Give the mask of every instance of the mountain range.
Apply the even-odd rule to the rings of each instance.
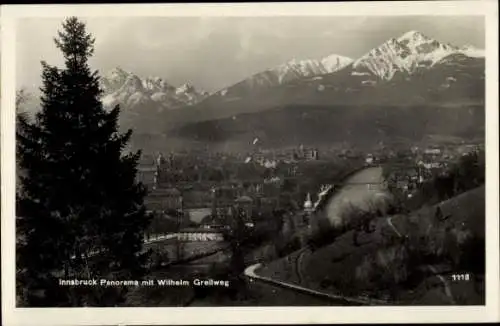
[[[143,115],[152,115],[161,114],[166,111],[189,107],[199,103],[211,96],[221,96],[227,99],[238,94],[245,94],[284,84],[299,79],[323,74],[332,73],[341,69],[352,62],[352,59],[338,55],[332,55],[318,60],[292,60],[273,68],[258,73],[234,85],[211,94],[198,90],[190,84],[185,84],[179,87],[173,86],[160,77],[148,77],[142,78],[119,67],[115,68],[101,76],[101,86],[103,90],[102,104],[108,109],[118,104],[122,107],[122,120],[127,126],[134,127],[142,123],[137,120],[143,120],[146,125],[152,121]]]
[[[261,78],[262,72],[221,92],[217,92],[191,107],[171,116],[162,124],[171,137],[206,142],[225,143],[244,142],[256,136],[271,146],[283,146],[301,143],[315,144],[342,141],[361,143],[375,143],[401,137],[416,140],[430,134],[470,138],[484,136],[485,64],[484,51],[470,46],[457,46],[437,41],[417,31],[410,31],[397,38],[392,38],[355,60],[344,59],[342,67],[332,72],[305,75],[285,82],[277,82],[265,87],[248,87]],[[272,68],[273,72],[282,70]]]
[[[273,69],[256,75],[210,96],[194,106],[193,111],[199,111],[194,115],[199,119],[208,119],[216,116],[221,117],[240,111],[250,112],[297,102],[309,104],[321,102],[333,104],[359,102],[388,101],[394,104],[401,104],[398,94],[404,95],[405,102],[424,102],[433,97],[432,101],[439,101],[440,94],[431,94],[442,91],[449,92],[471,79],[484,79],[484,51],[469,46],[459,47],[436,41],[416,31],[410,31],[398,38],[393,38],[378,46],[356,60],[342,58],[339,68],[329,72],[308,73],[283,83],[273,83],[255,90],[252,86],[262,80],[263,75],[281,76],[282,69]],[[432,88],[420,84],[427,79],[431,79]],[[397,91],[399,87],[408,88],[403,92]],[[223,112],[227,106],[229,112]],[[467,97],[467,92],[462,95]]]
[[[141,78],[132,73],[116,68],[101,77],[101,85],[104,91],[102,101],[106,108],[120,103],[122,109],[121,124],[126,127],[133,127],[138,135],[162,135],[168,139],[173,138],[186,140],[226,142],[237,136],[259,134],[285,139],[292,132],[286,125],[276,126],[283,121],[289,121],[289,126],[297,126],[317,120],[312,114],[331,108],[329,114],[317,113],[325,119],[340,117],[346,122],[363,124],[370,114],[360,115],[370,107],[378,107],[370,113],[379,112],[382,116],[375,114],[369,119],[378,119],[377,124],[388,125],[383,120],[387,113],[384,108],[399,109],[413,116],[419,114],[424,116],[413,120],[424,122],[432,118],[432,110],[417,109],[418,107],[449,108],[482,108],[482,113],[471,113],[479,124],[484,113],[484,101],[485,57],[484,50],[468,45],[458,46],[435,40],[417,31],[410,31],[396,38],[392,38],[358,58],[350,58],[335,54],[319,59],[293,60],[254,74],[243,80],[211,94],[196,89],[191,85],[175,86],[158,77]],[[451,116],[440,114],[440,121],[445,124],[448,116],[457,123],[458,133],[464,133],[456,116],[465,117],[462,113],[450,112]],[[290,121],[288,115],[295,116],[287,107],[293,107],[302,113],[297,116],[298,121]],[[318,141],[331,141],[346,135],[321,140],[321,130],[313,127],[311,132],[316,131]],[[401,107],[413,108],[417,112],[409,113]],[[474,128],[468,124],[465,128],[469,134]],[[401,118],[405,115],[389,114]],[[303,114],[309,115],[307,119],[303,118]],[[283,130],[279,136],[276,130]]]
[[[119,104],[124,106],[128,109],[138,107],[147,102],[155,102],[159,107],[159,109],[174,109],[196,103],[208,96],[208,93],[196,90],[194,86],[187,84],[177,87],[170,84],[160,77],[147,77],[142,79],[133,73],[125,71],[118,67],[101,77],[101,85],[104,95],[102,100],[105,107],[110,107]]]

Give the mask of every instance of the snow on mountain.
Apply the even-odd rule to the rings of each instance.
[[[277,66],[258,73],[234,85],[215,93],[221,96],[230,96],[236,93],[248,91],[257,88],[278,86],[298,79],[316,76],[335,72],[345,67],[351,63],[352,59],[339,55],[333,54],[329,56],[321,59],[310,59],[300,60],[294,59]]]
[[[191,105],[196,103],[200,101],[206,97],[208,93],[204,92],[198,92],[195,88],[195,87],[188,83],[185,84],[175,89],[175,93],[178,99],[182,101]]]
[[[354,61],[353,60],[353,59],[343,56],[333,54],[322,59],[321,58],[321,62],[325,69],[327,73],[332,73],[337,71],[345,67]]]
[[[334,54],[320,60],[314,59],[298,60],[294,59],[276,67],[266,71],[277,75],[279,84],[282,84],[296,79],[315,76],[334,72],[339,70],[351,63],[352,59]]]
[[[188,93],[194,91],[194,87],[188,83],[186,83],[179,87],[175,90],[176,94]]]
[[[321,74],[325,73],[325,70],[321,63],[317,60],[298,60],[294,59],[277,67],[269,70],[269,72],[276,74],[278,78],[278,83],[280,84],[297,79],[303,77],[307,77]]]
[[[207,96],[206,92],[199,92],[191,85],[187,84],[177,88],[159,77],[151,77],[141,78],[134,74],[117,67],[101,77],[101,86],[103,90],[103,95],[102,99],[104,107],[111,107],[117,104],[121,104],[127,107],[134,107],[148,104],[152,102],[156,103],[163,107],[172,108],[195,104]]]
[[[321,59],[291,60],[275,67],[259,72],[240,82],[215,93],[226,101],[232,101],[240,99],[255,90],[283,85],[299,79],[310,78],[317,79],[324,75],[335,73],[349,66],[351,76],[367,76],[363,83],[372,85],[380,80],[391,80],[396,74],[401,73],[406,74],[405,78],[420,69],[430,68],[441,62],[446,58],[450,59],[450,55],[458,54],[473,58],[484,57],[484,50],[478,49],[472,46],[459,47],[433,39],[415,30],[411,30],[396,38],[392,38],[355,60],[347,57],[334,54]]]
[[[117,67],[108,72],[105,76],[101,77],[101,86],[104,90],[105,92],[110,93],[115,91],[119,89],[124,83],[127,78],[131,73],[127,72],[122,69],[118,67]]]
[[[471,57],[480,57],[484,51],[469,46],[461,48],[432,39],[417,31],[410,31],[405,33],[398,38],[392,38],[378,47],[373,49],[355,61],[352,66],[355,71],[360,72],[369,72],[374,75],[383,80],[390,80],[398,73],[403,73],[412,74],[417,70],[423,68],[430,68],[445,58],[453,54],[461,53]]]
[[[163,92],[168,93],[173,92],[175,91],[175,87],[171,85],[169,85],[166,81],[159,77],[148,77],[144,79],[143,78],[142,83],[143,87],[147,89],[149,91],[154,93],[159,92]]]

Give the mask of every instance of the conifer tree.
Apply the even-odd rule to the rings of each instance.
[[[22,171],[16,211],[18,234],[17,263],[17,287],[25,305],[34,306],[111,306],[120,304],[124,297],[125,288],[109,287],[71,287],[59,285],[59,279],[140,279],[144,273],[146,254],[142,254],[143,233],[149,222],[143,203],[145,190],[142,184],[136,182],[137,163],[141,153],[123,153],[131,135],[131,129],[123,134],[118,131],[119,106],[108,112],[102,107],[98,71],[92,72],[88,62],[94,51],[94,39],[86,30],[86,25],[74,16],[64,21],[55,41],[57,48],[61,50],[65,60],[63,69],[42,62],[41,110],[32,122],[20,116],[17,134],[18,165]]]

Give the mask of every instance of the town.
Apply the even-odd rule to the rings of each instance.
[[[201,152],[203,151],[160,153],[142,156],[136,177],[149,189],[145,199],[145,205],[153,220],[145,235],[145,239],[174,239],[191,242],[215,242],[224,240],[224,233],[235,227],[235,223],[241,216],[246,232],[253,235],[271,233],[277,228],[299,230],[305,227],[311,234],[310,213],[321,200],[326,190],[337,189],[342,186],[343,177],[353,171],[373,166],[384,166],[384,188],[391,188],[391,193],[401,195],[408,203],[424,184],[448,172],[449,163],[471,153],[484,152],[484,144],[461,143],[457,144],[435,144],[427,146],[403,146],[398,150],[381,146],[367,153],[350,149],[332,149],[321,152],[316,148],[306,148],[302,145],[286,150],[259,150],[244,154]],[[330,175],[321,171],[330,170]]]

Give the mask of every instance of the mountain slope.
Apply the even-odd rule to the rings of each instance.
[[[165,111],[187,107],[197,103],[209,95],[207,93],[197,91],[191,84],[185,84],[179,87],[175,87],[159,77],[151,77],[141,78],[130,72],[125,71],[120,68],[116,68],[102,76],[100,81],[103,92],[102,103],[107,108],[111,108],[119,104],[122,110],[120,121],[123,126],[147,130],[151,128],[156,129],[160,128],[158,117]]]
[[[170,132],[167,137],[197,141],[203,143],[240,143],[242,147],[249,146],[254,138],[259,137],[261,146],[268,147],[283,147],[301,144],[312,146],[326,145],[338,142],[347,142],[360,146],[372,146],[381,141],[388,143],[398,140],[419,140],[428,135],[444,135],[470,139],[484,137],[484,107],[480,105],[445,106],[424,105],[405,106],[373,105],[291,105],[261,112],[240,114],[233,117],[187,124]]]
[[[378,47],[373,49],[353,63],[353,70],[362,72],[367,71],[383,80],[389,80],[393,78],[396,73],[401,72],[411,74],[420,68],[429,68],[438,62],[443,58],[458,51],[459,49],[449,44],[441,43],[426,36],[416,31],[411,31],[404,34],[397,39],[392,38]]]
[[[485,71],[483,51],[469,46],[462,48],[434,40],[415,31],[411,31],[398,38],[391,39],[335,72],[292,80],[285,83],[269,82],[266,87],[249,87],[245,84],[237,84],[223,96],[217,93],[171,119],[170,125],[229,117],[242,113],[260,112],[277,107],[294,104],[339,105],[383,104],[388,105],[409,105],[427,103],[431,104],[484,103],[484,79]],[[267,80],[276,75],[268,72],[257,76],[266,76]],[[252,78],[244,82],[249,83]]]
[[[212,95],[215,99],[222,98],[223,101],[231,101],[259,90],[285,84],[292,81],[307,77],[311,77],[324,74],[336,72],[351,63],[353,59],[333,54],[322,59],[318,59],[298,60],[294,59],[278,66],[258,73],[231,86],[217,92]]]
[[[158,104],[160,109],[171,109],[194,104],[205,98],[207,94],[203,92],[198,92],[191,84],[185,84],[177,88],[169,84],[160,77],[149,77],[142,79],[133,73],[127,72],[120,68],[116,68],[101,77],[101,86],[103,89],[103,104],[106,106],[113,106],[117,104],[121,104],[127,108],[143,105],[151,101]]]

